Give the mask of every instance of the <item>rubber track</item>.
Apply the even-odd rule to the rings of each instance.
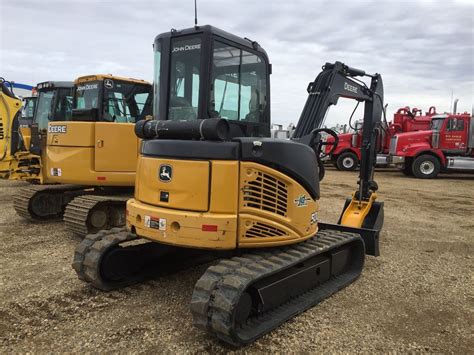
[[[89,216],[89,212],[99,204],[105,204],[116,207],[117,206],[123,205],[123,209],[125,210],[126,201],[132,196],[112,196],[90,195],[83,195],[75,198],[66,206],[64,217],[64,221],[67,228],[72,232],[83,237],[84,237],[92,232],[88,230],[88,225],[87,221]],[[115,227],[121,227],[120,225]]]
[[[352,282],[359,276],[362,270],[363,262],[359,270],[335,277],[274,309],[256,317],[250,318],[244,325],[236,325],[234,319],[234,310],[244,290],[258,280],[283,270],[299,263],[304,260],[360,238],[358,234],[329,230],[317,232],[317,235],[307,241],[287,247],[254,252],[222,261],[217,265],[209,267],[205,273],[197,282],[193,292],[191,303],[191,310],[195,326],[208,332],[220,339],[235,346],[241,346],[249,343],[305,310],[310,308]]]
[[[72,266],[80,279],[103,291],[110,291],[133,285],[157,276],[163,276],[173,274],[180,271],[187,270],[202,264],[208,263],[215,260],[218,256],[214,253],[197,249],[181,248],[174,247],[152,242],[131,246],[134,248],[140,245],[142,254],[140,261],[145,262],[140,267],[133,272],[133,276],[128,275],[119,281],[115,280],[111,281],[103,279],[100,273],[100,269],[102,265],[102,258],[108,251],[122,243],[140,238],[134,234],[129,232],[124,228],[114,228],[110,230],[103,230],[95,234],[90,234],[76,247]],[[125,265],[133,269],[135,261],[124,261]],[[119,245],[125,250],[130,246]]]
[[[49,218],[41,219],[31,214],[29,208],[29,204],[34,195],[41,192],[54,191],[55,194],[61,191],[70,191],[79,190],[83,188],[82,186],[74,185],[65,185],[32,185],[25,187],[20,188],[17,194],[14,198],[14,208],[18,215],[28,220],[37,222],[42,220],[46,221],[61,220],[61,217],[55,218]]]
[[[114,228],[109,230],[103,230],[95,234],[89,234],[82,241],[75,250],[72,266],[80,279],[91,284],[96,288],[105,291],[127,286],[131,283],[127,279],[123,284],[115,283],[113,287],[102,280],[99,270],[100,260],[106,251],[123,242],[134,240],[137,236],[125,230],[125,228]]]

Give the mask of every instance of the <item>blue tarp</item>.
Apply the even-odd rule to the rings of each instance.
[[[15,83],[12,83],[13,88],[15,88],[27,90],[31,91],[33,88],[33,86],[25,84],[18,83],[14,82]]]

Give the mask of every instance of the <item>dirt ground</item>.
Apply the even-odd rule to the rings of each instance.
[[[474,296],[474,176],[446,175],[435,180],[425,181],[408,178],[397,172],[387,171],[377,172],[381,200],[385,201],[385,224],[381,239],[381,257],[367,257],[365,271],[355,283],[247,347],[237,351],[244,352],[360,352],[417,351],[467,353],[473,350]],[[233,350],[194,328],[188,306],[194,284],[203,272],[206,265],[121,290],[105,293],[97,291],[79,281],[71,267],[73,251],[80,240],[68,234],[61,223],[31,224],[18,217],[12,207],[13,194],[23,183],[0,181],[0,353],[15,352],[74,352],[78,351],[111,352],[227,352]],[[335,223],[345,199],[355,187],[356,174],[329,170],[322,185],[321,220]]]

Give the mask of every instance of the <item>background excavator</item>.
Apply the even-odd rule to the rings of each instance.
[[[235,257],[227,258],[208,268],[195,286],[191,302],[194,324],[228,343],[239,346],[249,343],[352,282],[361,274],[366,254],[378,256],[379,235],[383,222],[383,203],[375,201],[377,185],[373,179],[375,160],[377,128],[380,124],[383,108],[383,86],[380,74],[371,75],[338,62],[324,65],[322,71],[308,87],[308,97],[292,141],[267,138],[270,134],[270,62],[264,50],[257,42],[235,36],[210,26],[197,27],[161,34],[155,38],[155,120],[137,122],[135,129],[137,136],[143,139],[138,160],[135,198],[127,201],[127,230],[114,229],[87,236],[76,249],[73,264],[79,278],[102,290],[110,290],[143,280],[154,266],[168,256],[168,260],[176,260],[174,256],[194,250],[219,250],[234,253]],[[328,106],[336,104],[340,97],[358,100],[365,104],[361,168],[358,188],[346,202],[338,224],[326,224],[318,221],[319,182],[323,175],[323,166],[317,159],[323,147],[320,132],[335,133],[321,128]],[[146,239],[148,243],[127,243],[138,238]],[[369,77],[371,82],[368,87],[360,77]]]
[[[43,183],[46,178],[44,169],[47,126],[49,121],[65,120],[70,119],[72,107],[72,96],[73,82],[51,81],[39,83],[36,88],[37,95],[36,99],[25,101],[28,105],[24,112],[29,114],[23,118],[20,111],[21,102],[6,85],[3,80],[0,96],[2,115],[2,122],[4,126],[3,145],[3,157],[0,161],[0,177],[15,180],[22,180],[37,184]]]
[[[123,226],[125,222],[125,202],[133,193],[138,142],[133,131],[134,123],[151,114],[152,86],[145,81],[108,75],[90,75],[75,79],[71,117],[55,120],[43,121],[48,132],[45,144],[42,172],[44,176],[43,185],[22,188],[13,202],[18,215],[34,221],[58,220],[64,217],[67,226],[74,232],[81,235],[116,226]],[[41,90],[37,107],[41,108]]]

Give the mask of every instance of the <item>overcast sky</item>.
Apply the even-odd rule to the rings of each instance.
[[[382,73],[385,89],[385,102],[389,104],[388,119],[400,106],[420,107],[426,110],[433,104],[441,111],[450,111],[452,91],[459,100],[458,111],[471,111],[473,103],[474,67],[474,1],[385,1],[251,0],[198,0],[199,25],[210,24],[242,37],[258,41],[266,50],[273,65],[273,73],[271,79],[272,121],[285,124],[297,122],[307,96],[305,91],[308,83],[314,79],[325,62],[338,60],[369,72]],[[152,81],[153,65],[152,44],[155,36],[172,28],[186,28],[194,25],[194,0],[109,0],[105,1],[79,0],[0,0],[0,75],[9,80],[30,84],[48,80],[71,80],[85,74],[107,73]],[[346,123],[354,103],[348,100],[330,110],[327,123]]]

